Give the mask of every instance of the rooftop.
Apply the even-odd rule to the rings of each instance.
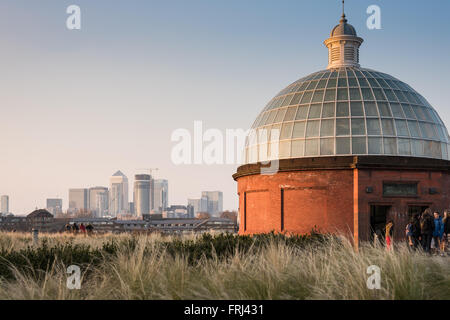
[[[248,164],[273,160],[328,156],[373,155],[416,157],[450,160],[448,153],[450,138],[446,127],[436,111],[424,97],[407,84],[386,73],[359,67],[359,47],[364,42],[362,38],[357,37],[356,31],[348,22],[343,12],[339,25],[332,30],[330,38],[325,41],[329,54],[328,68],[314,73],[302,78],[285,88],[270,101],[256,119],[247,138],[244,163]]]

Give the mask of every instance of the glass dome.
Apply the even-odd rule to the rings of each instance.
[[[293,83],[271,100],[255,121],[246,142],[245,163],[255,163],[269,160],[314,157],[356,155],[375,155],[421,157],[448,160],[449,137],[447,129],[437,113],[426,99],[405,83],[387,74],[367,69],[352,67],[344,67],[316,72]]]

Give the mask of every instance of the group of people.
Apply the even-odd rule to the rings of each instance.
[[[446,251],[450,232],[450,211],[445,210],[443,219],[438,211],[433,213],[430,209],[426,209],[422,214],[418,214],[412,217],[405,230],[410,248],[415,249],[421,247],[426,253],[432,253],[432,244],[434,244],[434,250],[436,253],[440,252],[441,256],[444,256]],[[390,232],[388,237],[391,237]]]
[[[80,233],[86,235],[90,235],[93,233],[94,227],[90,224],[87,225],[87,226],[82,223],[79,225],[76,223],[72,224],[66,224],[65,228],[66,232],[76,234]]]

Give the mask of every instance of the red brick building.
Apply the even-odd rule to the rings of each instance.
[[[269,232],[308,233],[314,228],[324,232],[334,232],[352,235],[358,240],[369,240],[374,233],[382,232],[387,220],[393,219],[396,227],[394,237],[398,239],[404,237],[404,230],[409,217],[428,208],[441,212],[450,207],[450,164],[448,152],[449,140],[448,131],[438,114],[425,98],[405,83],[387,74],[359,67],[359,48],[363,41],[343,15],[339,24],[332,31],[325,43],[329,50],[328,70],[316,72],[291,84],[272,99],[257,118],[247,139],[244,163],[233,177],[238,183],[240,215],[240,234],[248,234]]]

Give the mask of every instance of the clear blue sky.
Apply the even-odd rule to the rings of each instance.
[[[194,120],[202,120],[206,128],[248,128],[264,106],[278,91],[299,78],[327,67],[327,50],[322,43],[339,20],[341,5],[339,0],[306,1],[294,0],[136,0],[132,1],[80,0],[0,0],[0,194],[10,194],[12,211],[17,214],[26,214],[36,207],[45,207],[45,198],[61,196],[66,207],[68,188],[108,185],[110,175],[120,169],[131,178],[140,168],[159,167],[157,177],[169,179],[171,204],[185,204],[188,197],[199,197],[201,190],[223,190],[225,209],[237,209],[236,183],[231,178],[237,166],[173,166],[170,161],[171,133],[178,128],[192,129]],[[450,4],[448,0],[416,1],[348,0],[346,6],[347,17],[365,41],[361,50],[361,66],[389,73],[409,84],[427,98],[440,114],[446,124],[450,126],[449,54],[450,50],[449,21]],[[82,12],[82,31],[70,31],[65,28],[66,8],[72,4],[80,5]],[[366,26],[366,8],[373,4],[380,5],[382,12],[382,30],[368,30]]]

